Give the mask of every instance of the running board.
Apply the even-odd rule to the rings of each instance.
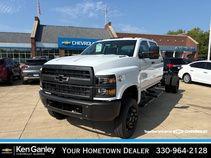
[[[151,90],[147,90],[145,93],[146,96],[148,96],[156,98],[158,97],[158,95],[155,91]]]

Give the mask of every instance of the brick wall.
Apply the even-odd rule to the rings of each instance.
[[[160,45],[175,46],[189,46],[196,47],[198,46],[185,35],[161,35],[145,34],[141,34],[125,33],[117,33],[117,34],[119,38],[126,37],[131,37],[133,38],[137,37],[151,39],[155,41]]]

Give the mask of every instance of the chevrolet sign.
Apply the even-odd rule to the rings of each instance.
[[[74,38],[69,38],[59,37],[58,40],[58,47],[61,48],[65,49],[78,50],[82,50],[89,46],[98,40],[99,39],[90,39]]]

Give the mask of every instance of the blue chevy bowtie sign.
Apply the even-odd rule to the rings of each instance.
[[[97,41],[99,39],[93,39],[77,38],[72,38],[58,37],[58,47],[64,49],[78,50],[82,50],[89,46],[93,43]]]

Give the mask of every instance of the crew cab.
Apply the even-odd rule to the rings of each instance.
[[[139,38],[124,38],[120,39],[110,39],[98,41],[87,48],[81,54],[77,56],[63,57],[51,60],[43,65],[41,72],[40,95],[42,102],[48,110],[50,115],[58,119],[62,119],[68,116],[94,121],[115,121],[115,127],[114,131],[116,135],[122,138],[128,138],[132,136],[136,128],[138,117],[138,105],[141,99],[141,93],[154,86],[160,83],[163,75],[163,60],[159,52],[159,48],[156,42],[152,40]],[[168,87],[174,88],[178,85],[171,85],[169,81]]]

